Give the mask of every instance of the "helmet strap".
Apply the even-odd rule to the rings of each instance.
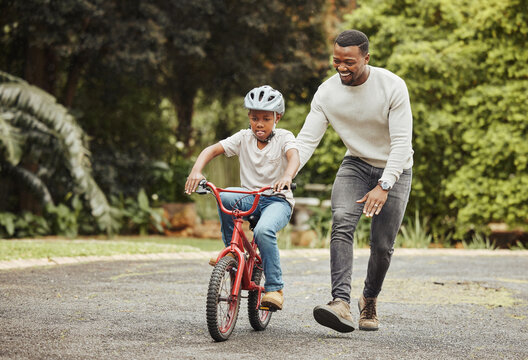
[[[268,137],[265,139],[263,140],[259,139],[253,132],[253,136],[257,139],[258,142],[265,143],[269,143],[272,138],[274,137],[275,133],[275,131],[272,131]]]

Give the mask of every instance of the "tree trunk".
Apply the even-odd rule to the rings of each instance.
[[[75,96],[77,88],[78,83],[82,73],[83,68],[86,62],[86,53],[81,52],[74,55],[69,66],[68,73],[67,81],[63,91],[62,98],[62,102],[65,107],[71,108],[73,104],[73,100]],[[91,22],[91,18],[85,18],[83,21],[83,25],[82,32],[85,32]]]
[[[57,70],[56,57],[52,51],[48,49],[32,46],[31,45],[27,48],[25,71],[25,80],[31,84],[36,86],[55,96],[55,88]]]
[[[36,86],[55,96],[57,67],[57,62],[55,54],[52,50],[31,45],[28,45],[26,54],[25,73],[25,80],[31,84]],[[27,210],[40,215],[43,209],[41,202],[35,195],[31,193],[25,184],[20,183],[15,184],[19,197],[19,206],[20,210]],[[20,165],[25,169],[34,174],[38,173],[39,166],[36,162],[29,160]]]
[[[83,63],[81,55],[76,55],[72,60],[68,71],[68,75],[66,84],[64,88],[62,102],[65,107],[71,108],[73,103],[77,88],[77,85],[81,76],[82,71],[84,62]]]
[[[44,77],[45,69],[45,53],[44,49],[33,46],[29,46],[27,52],[26,58],[25,73],[24,78],[30,83],[40,87],[45,83]]]
[[[197,92],[196,88],[186,88],[184,87],[180,90],[176,90],[173,99],[176,109],[178,120],[178,125],[176,131],[176,138],[184,143],[188,153],[190,154],[194,145],[192,122],[192,118],[194,109],[194,102]]]

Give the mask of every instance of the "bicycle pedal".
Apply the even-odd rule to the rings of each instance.
[[[277,310],[277,308],[272,307],[268,307],[260,305],[259,310],[267,311],[272,312],[276,312]]]

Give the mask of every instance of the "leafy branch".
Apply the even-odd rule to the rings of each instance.
[[[27,140],[25,135],[35,130],[40,130],[43,136],[51,136],[52,140],[64,162],[74,180],[77,191],[84,195],[90,206],[92,215],[95,217],[100,228],[110,234],[117,232],[119,223],[116,219],[118,212],[111,207],[105,196],[91,175],[90,153],[83,141],[84,133],[68,110],[58,103],[55,98],[41,89],[7,73],[0,71],[0,134],[0,160],[11,165],[10,175],[19,172],[12,169],[20,169],[21,152]],[[44,193],[48,190],[41,181],[38,186]],[[40,196],[45,202],[51,200],[51,196]],[[28,177],[27,171],[23,173]]]

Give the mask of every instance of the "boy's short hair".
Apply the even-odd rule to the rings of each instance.
[[[358,46],[364,56],[369,52],[369,41],[367,36],[362,32],[358,30],[346,30],[337,36],[335,43],[342,47],[354,46]]]

